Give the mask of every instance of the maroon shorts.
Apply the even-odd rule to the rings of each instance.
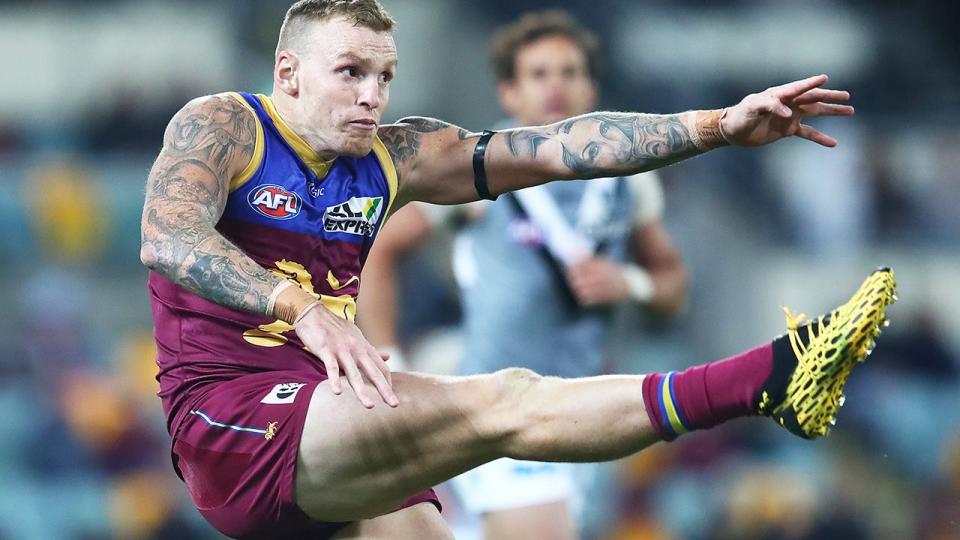
[[[328,538],[348,523],[316,522],[307,517],[294,502],[294,480],[298,451],[307,410],[315,386],[326,378],[322,373],[303,371],[277,371],[246,375],[204,387],[173,434],[173,457],[175,465],[200,513],[221,533],[238,538]],[[430,489],[413,497],[399,508],[430,501],[440,508],[436,494]]]

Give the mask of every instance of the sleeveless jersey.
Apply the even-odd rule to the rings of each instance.
[[[249,166],[230,182],[230,195],[216,230],[263,267],[291,281],[322,301],[325,307],[344,319],[354,320],[361,270],[373,241],[388,212],[397,190],[397,175],[390,156],[379,138],[375,139],[372,152],[361,158],[341,157],[326,163],[281,119],[269,97],[244,93],[227,93],[257,116],[256,148]],[[160,393],[170,427],[176,425],[186,406],[191,390],[209,382],[229,379],[243,374],[275,370],[324,370],[321,362],[304,349],[290,324],[264,316],[234,310],[203,299],[151,270],[148,282],[157,341]],[[211,260],[209,271],[229,280],[230,268]]]

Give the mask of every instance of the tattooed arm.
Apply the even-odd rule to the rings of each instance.
[[[666,166],[727,144],[758,146],[791,136],[805,138],[826,146],[835,146],[837,141],[800,122],[803,118],[853,114],[853,107],[829,102],[849,100],[847,92],[820,89],[828,77],[818,76],[776,87],[746,97],[737,105],[721,110],[689,112],[669,115],[599,112],[568,119],[552,125],[507,130],[494,136],[488,146],[485,163],[491,193],[498,194],[540,184],[550,180],[575,179],[629,175]],[[438,120],[423,118],[409,118],[380,129],[380,136],[393,157],[400,175],[399,204],[414,200],[450,205],[478,198],[473,183],[472,154],[479,136]]]
[[[226,205],[230,179],[244,169],[253,156],[256,138],[256,127],[254,115],[233,98],[222,96],[208,96],[190,102],[173,117],[166,130],[163,147],[148,177],[146,198],[142,217],[141,260],[147,266],[194,293],[214,302],[236,309],[262,314],[266,312],[268,297],[282,279],[263,268],[214,229]]]

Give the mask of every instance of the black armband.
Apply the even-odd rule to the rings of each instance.
[[[497,199],[497,196],[492,196],[489,190],[485,168],[485,155],[488,143],[491,138],[496,132],[488,130],[485,130],[477,142],[473,156],[474,181],[476,191],[481,198],[493,201]]]

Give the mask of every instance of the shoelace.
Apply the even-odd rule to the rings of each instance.
[[[802,313],[795,315],[786,306],[781,306],[786,318],[786,324],[791,345],[800,367],[808,376],[813,377],[813,375],[804,359],[809,349],[799,338],[799,329],[806,319],[806,315]],[[812,329],[808,329],[808,335],[809,341],[813,341]],[[822,327],[818,329],[822,332]]]

